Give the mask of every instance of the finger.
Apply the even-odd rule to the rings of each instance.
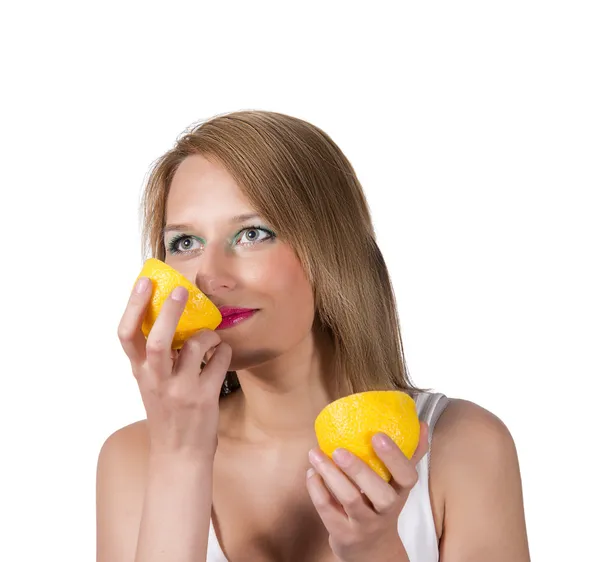
[[[213,348],[208,351],[205,357],[205,363],[208,363],[216,350],[217,349]]]
[[[181,375],[192,373],[197,376],[201,370],[202,363],[206,361],[205,356],[221,343],[221,339],[217,333],[208,329],[201,329],[186,340],[183,346],[179,351],[176,368],[177,373]]]
[[[221,389],[231,362],[232,356],[232,349],[226,342],[221,342],[216,348],[202,370],[200,378],[200,382],[203,388],[210,394],[219,394]]]
[[[127,305],[118,327],[118,336],[122,347],[132,364],[137,365],[143,363],[146,357],[146,341],[141,329],[141,327],[151,295],[151,283],[148,278],[142,277],[137,281],[128,301]]]
[[[321,476],[316,472],[314,468],[310,468],[307,473],[307,489],[310,497],[325,527],[330,534],[337,534],[347,523],[347,516],[340,504],[336,500],[326,486]]]
[[[165,377],[171,375],[173,367],[173,362],[171,356],[173,338],[181,315],[185,307],[189,294],[186,288],[180,286],[175,288],[164,302],[156,320],[149,333],[146,344],[146,356],[147,362],[152,371],[160,377]]]
[[[315,470],[319,473],[327,487],[341,505],[348,516],[349,517],[356,520],[363,520],[373,513],[360,491],[349,479],[318,447],[310,451],[309,455],[309,459]]]
[[[378,433],[373,437],[372,441],[375,452],[382,462],[386,465],[392,476],[391,486],[398,492],[408,492],[416,484],[418,477],[416,466],[427,450],[427,424],[422,422],[420,428],[419,444],[416,451],[409,460],[396,444],[386,435],[382,433]]]
[[[345,449],[340,448],[333,451],[333,459],[336,464],[356,485],[366,496],[371,503],[375,512],[383,514],[390,513],[396,510],[398,506],[399,500],[398,494],[391,485],[386,482],[364,462],[362,460]]]
[[[202,365],[207,354],[221,343],[221,338],[216,332],[207,329],[203,329],[191,336],[184,344],[180,352],[174,371],[176,375],[188,378],[196,384],[199,374],[207,367]]]

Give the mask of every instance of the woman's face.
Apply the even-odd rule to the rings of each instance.
[[[220,336],[234,349],[230,370],[238,370],[258,365],[281,355],[298,344],[310,334],[314,316],[314,303],[312,289],[299,260],[291,247],[279,239],[268,223],[252,208],[231,176],[222,166],[199,155],[186,157],[175,173],[167,201],[164,240],[166,252],[166,263],[178,270],[204,293],[219,307],[237,307],[257,310],[250,317],[229,327],[219,330]]]

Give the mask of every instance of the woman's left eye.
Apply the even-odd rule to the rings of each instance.
[[[245,229],[239,233],[235,242],[242,245],[247,245],[265,241],[274,237],[274,233],[266,229],[258,227],[251,227]]]

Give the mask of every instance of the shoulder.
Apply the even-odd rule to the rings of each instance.
[[[131,491],[127,495],[140,491],[144,481],[148,458],[149,443],[146,419],[131,424],[119,429],[107,437],[99,451],[97,466],[97,491],[99,495],[99,501],[103,502],[115,494],[121,494],[125,488]]]
[[[97,463],[97,488],[105,493],[101,499],[108,497],[113,491],[120,493],[119,487],[139,488],[143,481],[147,466],[149,447],[149,441],[146,420],[141,420],[120,428],[107,437],[100,450]]]
[[[115,431],[107,437],[103,445],[103,449],[106,447],[113,447],[117,444],[121,444],[125,443],[132,444],[146,445],[148,441],[147,419],[143,419],[127,425]]]
[[[443,560],[470,559],[486,554],[494,545],[505,555],[509,554],[504,548],[510,541],[510,556],[502,559],[527,560],[527,548],[520,472],[515,444],[509,429],[499,417],[477,404],[465,400],[451,399],[434,428],[431,449],[430,488],[441,528]],[[464,551],[464,546],[469,539],[473,555]],[[488,560],[497,560],[493,556]]]
[[[458,399],[450,399],[448,404],[438,421],[433,432],[432,445],[436,450],[435,454],[438,458],[443,456],[446,461],[453,461],[460,462],[470,460],[477,462],[485,461],[489,462],[491,457],[507,458],[516,454],[513,438],[509,430],[502,420],[490,411],[470,401]]]
[[[99,469],[106,468],[106,465],[110,464],[116,461],[122,461],[126,459],[131,462],[138,457],[141,461],[147,452],[149,444],[147,426],[146,420],[140,420],[119,429],[108,436],[101,447],[98,458]]]
[[[472,402],[459,399],[451,399],[435,426],[433,433],[431,449],[431,469],[430,476],[445,506],[451,500],[454,492],[466,486],[472,488],[474,483],[481,479],[487,479],[500,470],[516,463],[517,459],[515,446],[511,433],[501,419],[491,412]]]
[[[125,426],[108,436],[101,447],[98,457],[96,480],[96,515],[97,537],[97,558],[102,561],[133,560],[135,556],[135,547],[145,491],[149,441],[145,420]]]

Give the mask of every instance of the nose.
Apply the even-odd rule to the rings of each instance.
[[[224,250],[220,249],[215,245],[211,247],[209,245],[198,259],[195,280],[196,284],[200,290],[208,296],[218,296],[227,293],[235,288],[236,284],[235,277],[232,267],[231,261]]]

